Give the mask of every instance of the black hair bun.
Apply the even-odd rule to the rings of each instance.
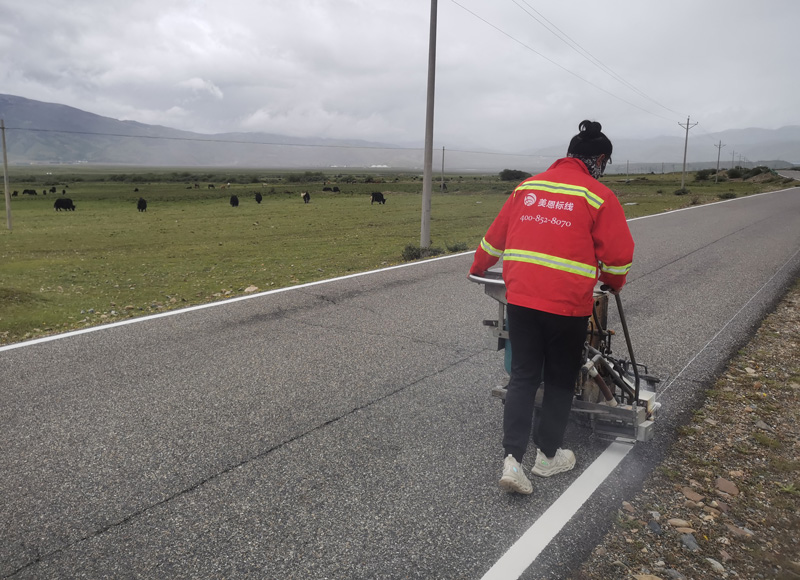
[[[572,138],[567,151],[568,155],[574,155],[587,157],[591,157],[603,154],[610,157],[613,150],[612,142],[602,133],[602,125],[597,121],[584,120],[579,125],[579,133]]]
[[[602,127],[600,123],[587,120],[583,120],[579,125],[579,130],[581,133],[585,133],[587,138],[595,138],[600,135],[602,131]]]

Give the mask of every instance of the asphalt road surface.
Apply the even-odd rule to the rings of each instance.
[[[541,517],[551,505],[569,505],[572,499],[558,499],[607,452],[608,443],[575,424],[568,429],[566,445],[577,453],[576,470],[547,479],[536,479],[532,496],[508,495],[497,487],[502,462],[500,402],[490,397],[491,387],[507,382],[501,357],[481,320],[495,316],[497,303],[466,279],[471,253],[258,295],[225,303],[0,349],[0,578],[240,578],[319,579],[480,578],[499,567],[513,545],[527,553],[524,537],[541,536]],[[621,503],[659,463],[677,427],[694,408],[704,386],[752,332],[800,271],[800,189],[791,189],[630,221],[637,246],[633,268],[622,297],[637,359],[662,380],[655,440],[637,443],[564,524],[545,525],[554,538],[522,566],[521,578],[562,578],[588,555]],[[500,577],[519,576],[500,569]]]

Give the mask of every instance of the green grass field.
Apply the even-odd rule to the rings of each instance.
[[[0,232],[0,345],[242,294],[251,286],[263,291],[402,263],[405,246],[419,246],[422,179],[412,173],[325,173],[326,181],[302,182],[303,172],[169,170],[49,166],[14,168],[10,174],[10,190],[36,189],[38,196],[22,195],[12,198],[12,229]],[[431,213],[432,247],[474,249],[515,184],[501,181],[497,175],[446,175],[447,193],[434,192]],[[690,194],[678,196],[680,174],[638,176],[636,180],[612,175],[602,180],[617,193],[630,218],[718,200],[720,196],[740,196],[785,187],[782,179],[760,182],[687,182]],[[57,197],[71,197],[77,210],[55,212],[52,205]],[[383,191],[387,204],[370,204],[370,191]],[[137,212],[136,203],[140,196],[148,200],[147,212]],[[233,209],[228,202],[231,194],[239,196],[239,206]],[[312,202],[304,205],[299,194],[308,190]],[[324,186],[341,188],[341,193],[322,192]],[[257,191],[264,197],[260,205],[254,200]],[[41,194],[55,186],[58,193]]]

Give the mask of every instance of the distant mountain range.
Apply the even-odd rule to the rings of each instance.
[[[716,168],[718,151],[717,146],[720,142],[724,145],[720,154],[720,167],[730,167],[731,163],[748,167],[764,165],[777,169],[800,165],[800,126],[788,126],[773,130],[757,128],[735,129],[715,133],[695,134],[690,132],[687,155],[687,166],[691,169]],[[661,136],[648,139],[614,139],[613,165],[607,168],[615,173],[624,173],[627,159],[631,161],[631,169],[660,172],[663,164],[667,171],[680,171],[682,166],[685,137]],[[530,154],[545,155],[563,155],[564,146],[533,150]]]
[[[229,133],[208,135],[104,117],[64,105],[43,102],[0,93],[0,116],[5,122],[9,164],[105,164],[162,167],[220,167],[314,169],[337,167],[385,167],[422,171],[423,148],[403,147],[384,143],[355,140],[307,139],[265,133]],[[737,129],[704,136],[700,139],[690,134],[689,155],[691,169],[715,166],[717,150],[714,146],[720,139],[726,146],[723,150],[721,166],[730,166],[731,152],[747,153],[747,166],[756,164],[782,168],[800,164],[800,125],[776,129]],[[645,140],[615,140],[613,172],[672,171],[682,163],[684,139],[678,137],[659,137]],[[446,171],[498,171],[505,168],[522,168],[530,172],[546,167],[556,158],[563,156],[565,147],[561,145],[523,152],[518,156],[488,151],[484,153],[446,151]]]

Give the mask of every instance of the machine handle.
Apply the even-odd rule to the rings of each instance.
[[[471,273],[468,277],[469,280],[477,283],[489,285],[504,286],[505,282],[499,274],[497,278],[482,276],[478,276]]]
[[[624,312],[622,305],[621,299],[618,292],[613,291],[610,286],[603,284],[605,285],[601,285],[601,290],[609,291],[614,295],[621,324],[623,328],[624,335],[630,358],[635,380],[635,400],[638,400],[640,387],[640,379],[630,337]]]

